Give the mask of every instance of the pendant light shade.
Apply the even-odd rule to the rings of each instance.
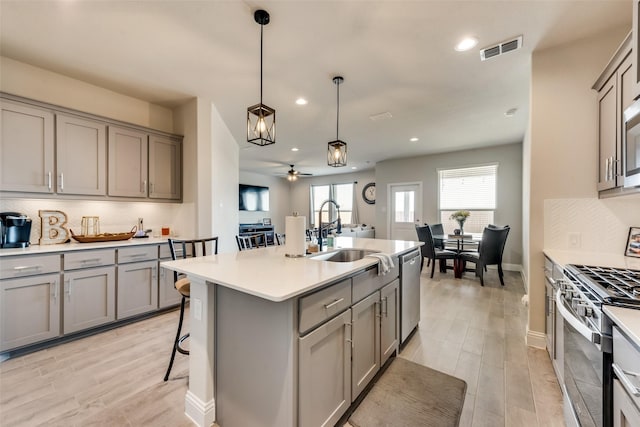
[[[263,60],[263,29],[270,21],[270,14],[264,10],[257,10],[254,14],[254,20],[261,26],[260,35],[260,103],[247,108],[247,141],[260,146],[270,145],[276,143],[276,113],[274,109],[262,103],[262,98],[263,90],[262,86],[263,74],[262,66]]]
[[[328,143],[327,161],[329,166],[338,167],[346,166],[347,162],[347,143],[339,139],[339,85],[345,80],[340,76],[335,76],[333,81],[337,88],[337,108],[336,131],[336,140],[332,141]]]

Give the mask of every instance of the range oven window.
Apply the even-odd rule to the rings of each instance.
[[[564,376],[566,391],[570,398],[576,416],[582,427],[604,427],[612,425],[604,420],[610,419],[611,409],[611,397],[610,376],[611,354],[602,352],[592,343],[575,330],[569,322],[564,322],[564,347],[565,352],[564,365]]]

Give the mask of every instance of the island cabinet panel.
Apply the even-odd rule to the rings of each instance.
[[[217,285],[215,291],[215,370],[213,377],[216,389],[215,402],[217,425],[232,427],[293,427],[297,425],[297,382],[298,362],[297,299],[277,303]],[[336,375],[332,369],[326,375]],[[192,309],[191,321],[195,322]],[[195,305],[192,293],[191,305]]]
[[[353,344],[352,355],[352,387],[351,398],[354,402],[358,396],[365,388],[373,378],[380,368],[380,307],[380,292],[375,293],[356,304],[352,308],[352,340]]]
[[[115,300],[116,296],[115,271],[115,266],[90,268],[64,273],[63,282],[63,333],[67,334],[109,323],[115,321]]]
[[[349,278],[307,296],[300,298],[300,332],[304,333],[314,326],[327,320],[339,313],[351,305],[351,279]]]
[[[299,427],[334,426],[351,404],[351,349],[351,310],[348,310],[300,339],[299,344]]]
[[[54,115],[51,111],[2,99],[0,103],[1,108],[0,125],[0,190],[22,192],[53,193],[54,165]]]
[[[106,196],[106,169],[107,165],[106,156],[107,152],[106,145],[106,124],[97,121],[61,114],[56,114],[56,173],[57,193],[62,194],[91,195]]]
[[[8,279],[0,281],[0,351],[9,350],[60,336],[60,273],[52,274],[38,275],[16,279]]]
[[[147,197],[148,145],[148,134],[140,131],[113,126],[109,126],[108,137],[108,195],[112,196],[135,197]]]

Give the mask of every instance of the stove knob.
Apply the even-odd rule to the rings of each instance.
[[[578,315],[584,317],[592,317],[593,313],[593,309],[586,304],[582,303],[577,303],[577,305],[576,310]]]

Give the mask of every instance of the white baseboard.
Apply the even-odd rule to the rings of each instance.
[[[526,343],[528,346],[542,349],[546,349],[546,334],[534,331],[532,331],[527,328],[526,337]]]
[[[203,402],[195,395],[191,391],[187,391],[185,398],[185,415],[190,418],[193,423],[200,427],[210,427],[215,421],[215,402],[213,398],[208,402]]]

